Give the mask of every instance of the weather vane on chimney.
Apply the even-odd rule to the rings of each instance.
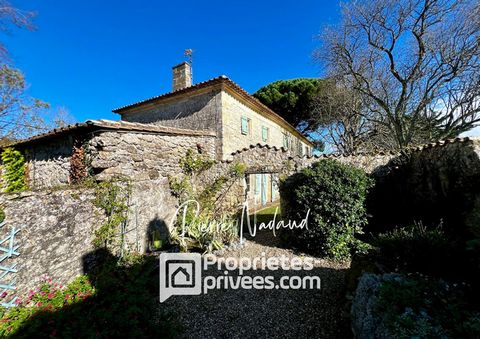
[[[184,52],[184,56],[188,58],[188,61],[190,64],[191,65],[193,61],[193,50],[191,49],[186,49]]]

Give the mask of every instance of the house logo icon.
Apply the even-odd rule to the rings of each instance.
[[[197,253],[161,253],[160,258],[160,302],[164,301],[172,295],[197,295],[201,293],[201,255]]]

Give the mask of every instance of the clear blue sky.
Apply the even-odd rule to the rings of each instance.
[[[312,52],[317,45],[316,36],[324,24],[333,23],[339,18],[338,2],[324,0],[268,1],[158,1],[151,0],[101,1],[67,1],[45,0],[39,1],[11,0],[12,4],[19,8],[36,11],[36,31],[13,30],[11,35],[0,37],[7,46],[14,64],[24,72],[30,85],[29,94],[57,106],[65,106],[78,121],[94,118],[118,119],[111,109],[172,90],[171,89],[171,67],[183,60],[183,51],[187,48],[194,48],[194,83],[224,74],[252,93],[264,85],[276,80],[300,77],[320,76],[320,68],[312,60]]]

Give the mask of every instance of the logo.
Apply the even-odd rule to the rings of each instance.
[[[164,301],[173,295],[197,295],[201,294],[201,255],[197,253],[161,253],[160,258],[160,302]]]

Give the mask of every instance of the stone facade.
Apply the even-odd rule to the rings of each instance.
[[[230,154],[240,149],[259,143],[263,145],[275,146],[279,148],[287,146],[294,153],[298,155],[311,154],[311,145],[293,135],[287,129],[280,126],[275,122],[254,110],[228,92],[222,92],[222,137],[223,143],[222,152],[224,158],[228,158]],[[241,122],[242,118],[248,119],[248,132],[242,135],[241,126]],[[288,141],[287,145],[283,142],[286,137]],[[266,134],[266,141],[264,138],[263,132]],[[266,132],[262,131],[264,128]]]
[[[280,117],[240,88],[226,77],[220,77],[197,85],[117,109],[113,112],[120,114],[123,121],[154,124],[190,129],[214,131],[217,135],[216,154],[216,160],[230,159],[230,154],[237,150],[258,143],[280,147],[285,146],[298,155],[312,154],[312,143]],[[246,131],[242,126],[242,118],[248,126]]]
[[[188,129],[199,130],[207,130],[216,132],[219,121],[218,113],[221,106],[221,99],[220,94],[217,88],[204,90],[194,94],[173,100],[173,99],[168,100],[155,104],[150,104],[133,109],[121,114],[121,119],[125,121],[151,124]]]
[[[219,113],[221,110],[221,95],[218,88],[212,88],[207,90],[203,90],[183,98],[174,100],[169,100],[156,104],[152,104],[131,110],[121,114],[121,119],[125,121],[159,125],[185,129],[209,131],[215,132],[217,135],[221,135],[221,118]],[[217,154],[221,154],[222,144],[218,137],[216,144],[216,150]]]

